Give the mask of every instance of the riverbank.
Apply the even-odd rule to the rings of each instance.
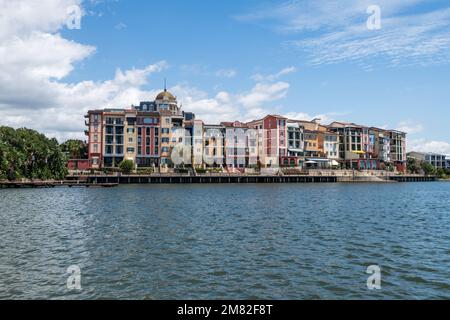
[[[88,188],[93,187],[103,187],[107,188],[116,187],[120,184],[116,183],[101,183],[95,184],[86,182],[78,181],[56,181],[50,180],[52,181],[0,181],[0,188],[45,188],[66,187],[73,188],[80,187],[84,187]]]
[[[173,175],[110,175],[88,176],[69,176],[68,180],[60,181],[56,181],[52,180],[48,181],[0,181],[0,188],[44,188],[67,187],[71,188],[78,187],[103,187],[107,188],[116,187],[120,185],[139,184],[248,184],[292,183],[383,183],[416,182],[428,182],[441,181],[435,177],[423,176],[346,176],[328,176],[306,175],[274,176],[242,175],[198,175],[194,176],[186,175]]]
[[[384,183],[407,182],[428,182],[437,181],[437,177],[419,176],[342,176],[335,175],[331,176],[305,175],[291,175],[287,176],[271,175],[198,175],[194,176],[186,175],[151,175],[147,176],[137,175],[120,175],[116,176],[93,176],[83,177],[89,183],[95,184],[100,183],[135,184],[228,184],[242,183],[244,184],[255,183],[345,183]]]

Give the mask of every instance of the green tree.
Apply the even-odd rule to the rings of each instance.
[[[407,169],[409,173],[414,174],[419,174],[421,170],[421,166],[418,160],[413,158],[408,158],[407,165]]]
[[[78,140],[70,139],[72,140],[68,140],[62,144],[61,145],[61,150],[71,159],[87,159],[88,153],[88,148],[85,142]]]
[[[17,130],[7,127],[0,127],[0,179],[4,179],[13,180],[22,178],[37,179],[63,179],[67,173],[66,165],[67,161],[56,139],[49,139],[43,135],[33,130],[23,128]]]
[[[426,175],[434,175],[436,171],[433,165],[427,162],[422,162],[421,165],[422,170],[423,170]]]
[[[119,166],[120,169],[123,174],[131,174],[133,172],[134,168],[134,162],[131,160],[125,160],[121,162]]]
[[[447,178],[446,171],[446,170],[442,168],[438,168],[436,171],[436,175],[441,179],[445,179]]]

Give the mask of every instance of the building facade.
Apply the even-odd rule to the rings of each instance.
[[[418,152],[412,151],[414,152],[409,152],[407,155],[408,158],[412,158],[420,162],[425,162],[429,163],[434,167],[437,169],[447,169],[448,167],[449,160],[446,155],[434,153],[428,153]]]
[[[269,115],[261,119],[243,123],[238,121],[215,124],[206,124],[192,113],[183,111],[179,105],[176,97],[165,89],[152,101],[143,102],[127,109],[114,109],[90,110],[86,116],[86,121],[89,151],[89,168],[95,170],[118,167],[123,160],[132,160],[137,168],[158,168],[163,169],[188,166],[199,168],[213,167],[244,172],[246,168],[260,167],[265,168],[290,167],[299,168],[317,168],[338,167],[360,170],[373,170],[382,169],[388,164],[400,171],[406,170],[406,133],[363,126],[352,123],[334,122],[327,126],[314,121],[296,120],[277,115]],[[440,165],[446,165],[445,160],[439,159]]]

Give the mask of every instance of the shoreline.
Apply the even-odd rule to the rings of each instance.
[[[372,183],[376,184],[389,183],[434,182],[441,181],[450,182],[450,180],[445,180],[427,176],[357,176],[317,176],[301,175],[279,176],[234,175],[205,175],[201,176],[177,175],[152,175],[148,176],[136,175],[118,175],[116,176],[71,176],[70,179],[62,181],[49,180],[45,181],[31,181],[27,180],[19,181],[0,181],[0,188],[44,188],[67,187],[71,188],[78,187],[97,187],[110,188],[122,185],[157,184],[274,184],[287,183],[291,184],[332,183]]]

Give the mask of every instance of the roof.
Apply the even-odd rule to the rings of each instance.
[[[177,100],[175,96],[173,94],[166,90],[164,90],[164,91],[158,94],[156,98],[156,100],[171,101],[175,101]]]
[[[250,127],[246,124],[238,121],[234,122],[221,122],[221,125],[225,127],[242,128],[248,128]]]
[[[270,114],[261,119],[253,120],[249,122],[248,123],[248,124],[256,122],[262,121],[269,117],[273,117],[281,119],[287,119],[285,120],[289,119],[285,117],[280,115],[272,114]]]
[[[345,122],[335,121],[330,124],[329,127],[348,127],[363,128],[367,128],[367,126],[357,124],[349,122]]]

